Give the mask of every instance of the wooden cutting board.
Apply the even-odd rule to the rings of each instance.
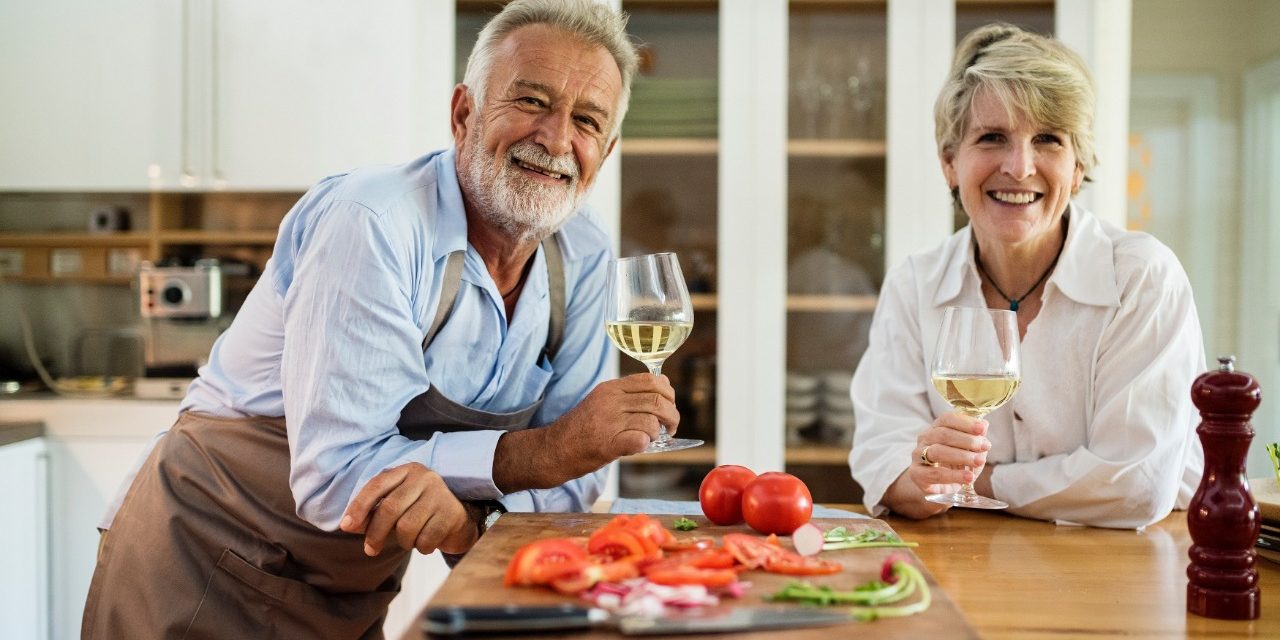
[[[546,588],[504,587],[502,581],[508,562],[522,544],[543,538],[587,535],[611,519],[613,514],[506,513],[502,516],[458,565],[430,601],[430,606],[519,604],[528,605],[576,602],[575,598],[558,594]],[[736,634],[731,637],[812,639],[821,638],[974,638],[978,637],[955,605],[909,548],[874,548],[824,552],[821,558],[841,561],[846,569],[840,574],[810,577],[812,582],[842,589],[850,589],[878,577],[883,560],[892,553],[906,553],[923,572],[930,586],[933,600],[928,611],[910,617],[885,619],[864,623],[854,621],[844,626]],[[794,578],[760,571],[748,571],[741,576],[753,585],[742,599],[722,598],[722,606],[747,605],[772,605],[764,599]],[[815,519],[814,523],[825,530],[842,525],[854,532],[870,528],[893,531],[884,521],[871,519]],[[687,516],[699,523],[697,530],[684,535],[719,536],[730,532],[755,533],[744,525],[725,527],[713,525],[704,516]],[[613,638],[622,636],[610,631],[594,631],[574,634],[573,638]],[[670,529],[677,515],[654,516]],[[405,639],[423,638],[416,622]],[[727,638],[720,635],[680,637]],[[915,602],[918,596],[914,595],[905,602]],[[982,589],[984,585],[974,584],[972,589]]]

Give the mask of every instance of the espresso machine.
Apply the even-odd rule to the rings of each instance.
[[[200,259],[190,266],[157,266],[147,262],[141,264],[138,273],[139,310],[143,321],[144,363],[145,376],[135,382],[135,394],[141,397],[160,398],[180,398],[185,394],[187,386],[207,359],[211,346],[230,320],[229,314],[224,318],[226,298],[226,269],[217,259]]]

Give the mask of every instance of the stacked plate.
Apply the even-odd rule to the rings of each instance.
[[[631,137],[682,137],[713,138],[717,136],[718,107],[718,86],[716,78],[671,78],[637,77],[633,83],[630,105],[623,124],[623,135]]]

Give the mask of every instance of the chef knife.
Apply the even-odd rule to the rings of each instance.
[[[794,607],[733,607],[684,613],[663,617],[652,617],[633,615],[616,616],[603,609],[570,604],[533,606],[508,605],[502,606],[451,606],[429,607],[424,614],[423,630],[432,635],[453,635],[487,633],[537,632],[613,628],[625,635],[703,634],[833,625],[853,621],[847,612]]]

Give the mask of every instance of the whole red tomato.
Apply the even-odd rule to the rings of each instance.
[[[718,525],[731,525],[743,523],[743,504],[742,497],[745,486],[756,478],[756,474],[746,467],[735,465],[719,465],[705,476],[699,491],[699,497],[702,510],[709,520]]]
[[[782,472],[767,472],[759,476],[744,488],[742,498],[742,512],[746,522],[751,528],[763,534],[790,535],[795,529],[809,521],[812,513],[813,501],[809,489],[798,477]]]

